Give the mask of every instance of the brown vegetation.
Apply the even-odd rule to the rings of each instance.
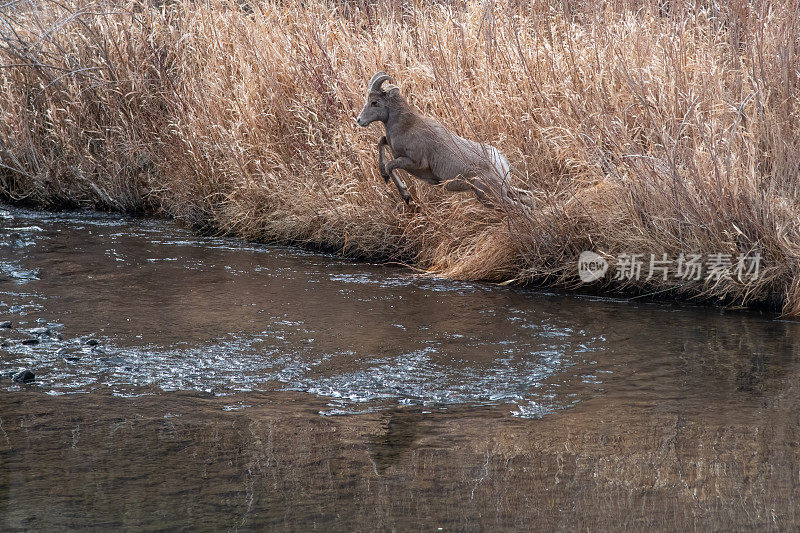
[[[607,281],[600,289],[720,299],[730,303],[782,305],[786,314],[800,314],[800,207],[797,182],[800,165],[800,9],[796,2],[613,1],[596,8],[595,2],[335,2],[189,2],[8,2],[0,10],[0,196],[50,207],[73,205],[169,215],[195,225],[252,239],[299,242],[372,258],[401,260],[428,271],[461,279],[515,280],[576,287],[577,255],[588,248],[612,259],[625,252],[647,254],[640,280]],[[370,76],[381,68],[391,73],[416,106],[464,136],[494,144],[509,157],[518,186],[531,190],[541,209],[499,213],[479,204],[471,194],[451,194],[406,180],[415,200],[408,208],[378,175],[375,145],[381,128],[362,129],[354,124]],[[762,255],[759,279],[645,280],[649,254],[718,253]]]

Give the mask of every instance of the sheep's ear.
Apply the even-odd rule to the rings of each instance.
[[[400,91],[399,87],[394,85],[391,85],[385,88],[385,92],[387,95],[392,96],[399,95]]]

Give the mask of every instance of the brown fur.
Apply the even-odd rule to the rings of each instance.
[[[390,78],[384,72],[377,72],[369,85],[366,105],[356,121],[364,127],[375,121],[384,122],[386,136],[380,138],[378,144],[380,172],[386,181],[392,178],[406,204],[410,201],[410,193],[393,171],[400,169],[429,184],[442,187],[449,191],[460,192],[472,190],[483,203],[491,205],[511,199],[511,189],[507,180],[509,168],[507,160],[496,148],[461,137],[450,131],[437,120],[422,115],[412,108],[396,86],[382,87],[383,82]],[[387,162],[383,153],[386,147],[390,148],[395,158]]]

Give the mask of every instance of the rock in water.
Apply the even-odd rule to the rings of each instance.
[[[38,335],[46,335],[50,333],[50,329],[46,327],[39,327],[29,330],[30,333]]]
[[[3,321],[1,322],[0,323],[0,328],[11,328],[12,324],[12,322],[10,321]]]
[[[17,373],[12,376],[12,380],[15,382],[24,383],[28,383],[34,381],[35,377],[34,373],[27,369]]]
[[[85,341],[85,345],[90,346],[95,346],[99,344],[98,340],[93,338],[90,338]]]

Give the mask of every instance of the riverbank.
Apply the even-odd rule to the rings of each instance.
[[[418,269],[462,280],[531,282],[546,285],[781,308],[788,315],[800,314],[800,205],[798,201],[800,64],[793,2],[762,2],[735,9],[667,1],[658,7],[623,1],[601,10],[574,3],[520,7],[507,3],[306,3],[180,2],[158,7],[137,2],[110,5],[69,0],[66,4],[17,2],[0,14],[0,196],[6,200],[50,207],[77,206],[174,217],[194,227],[254,240],[293,242],[373,259],[402,261]],[[381,128],[359,129],[352,120],[362,105],[366,81],[378,69],[388,70],[416,106],[468,137],[492,142],[510,158],[518,186],[532,190],[540,210],[494,213],[469,195],[447,193],[406,179],[415,201],[408,208],[377,174],[375,143]],[[576,267],[582,251],[592,251],[609,264],[605,277],[585,286]]]

